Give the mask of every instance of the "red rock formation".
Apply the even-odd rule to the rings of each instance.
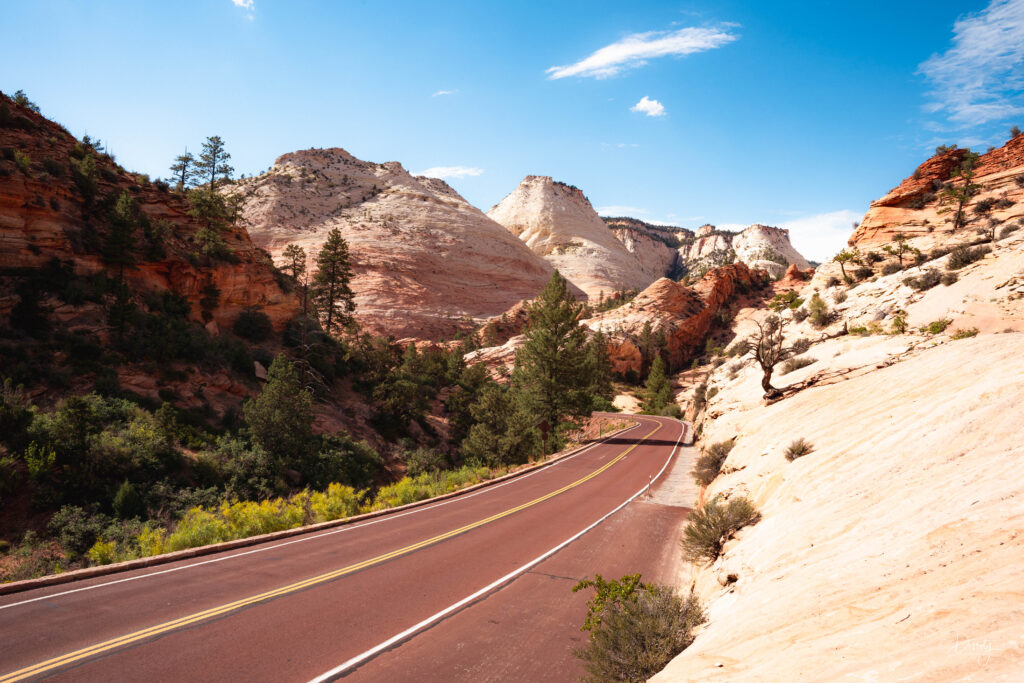
[[[941,243],[947,240],[952,231],[951,213],[940,205],[940,197],[934,195],[939,184],[948,181],[953,170],[968,150],[955,149],[929,159],[920,165],[912,176],[904,180],[883,197],[872,203],[868,211],[848,241],[850,246],[865,248],[890,242],[898,232],[913,238],[931,236],[931,243]],[[975,201],[985,198],[1006,199],[1017,205],[1024,199],[1024,190],[1013,180],[1024,173],[1024,134],[1010,140],[1003,146],[980,156],[976,166],[975,182],[983,187]],[[1020,216],[1020,209],[992,213],[994,217],[1004,221]],[[968,217],[974,218],[973,213],[968,209]]]
[[[583,322],[592,330],[600,330],[608,337],[610,355],[615,371],[623,375],[630,371],[638,373],[642,370],[642,360],[637,341],[645,323],[650,321],[653,334],[664,334],[670,366],[675,369],[681,368],[703,349],[705,340],[715,320],[715,316],[731,299],[738,290],[752,287],[767,278],[763,272],[752,270],[741,262],[712,270],[691,288],[662,277],[626,305],[598,315]]]
[[[137,266],[126,269],[123,275],[135,296],[172,291],[189,299],[192,320],[202,321],[201,292],[211,283],[220,290],[219,305],[210,312],[216,325],[229,328],[242,310],[254,307],[262,309],[278,330],[298,312],[298,298],[282,291],[275,281],[265,253],[255,247],[244,229],[231,227],[220,234],[233,254],[232,261],[211,261],[199,254],[194,235],[203,227],[187,214],[188,203],[179,196],[160,190],[141,175],[128,173],[102,154],[97,158],[98,197],[115,197],[127,190],[150,222],[165,221],[169,232],[159,240],[165,255],[151,260],[138,259]],[[76,274],[88,276],[106,271],[101,248],[108,229],[96,216],[83,211],[84,201],[75,188],[68,159],[78,142],[60,126],[3,98],[8,107],[15,108],[36,126],[32,130],[0,128],[0,145],[26,155],[32,162],[26,173],[9,163],[0,162],[0,269],[37,268],[54,259],[71,263]],[[134,235],[141,251],[143,235]]]

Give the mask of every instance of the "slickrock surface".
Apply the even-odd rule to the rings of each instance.
[[[763,521],[742,531],[712,567],[688,571],[682,579],[709,603],[709,623],[693,644],[653,681],[742,680],[790,681],[881,680],[1017,680],[1024,665],[1024,603],[1018,598],[1024,577],[1024,483],[1018,412],[1024,397],[1024,334],[1010,333],[953,341],[907,353],[910,340],[896,337],[843,338],[812,347],[810,354],[838,367],[857,365],[850,379],[807,390],[769,406],[760,405],[759,373],[748,366],[711,401],[715,419],[705,425],[705,444],[737,437],[736,445],[706,495],[749,495],[762,511]],[[784,447],[800,436],[814,444],[813,452],[791,463],[784,458]],[[783,377],[783,386],[822,369],[812,366]]]
[[[919,243],[927,246],[948,240],[952,229],[953,207],[942,205],[938,190],[938,185],[949,180],[950,174],[966,152],[962,148],[935,156],[921,164],[915,172],[882,198],[874,202],[848,241],[851,246],[866,248],[890,242],[895,234],[902,233],[912,238],[923,238]],[[972,233],[973,229],[987,222],[988,217],[979,217],[973,210],[981,199],[1009,200],[1014,206],[992,210],[989,216],[1004,223],[1024,217],[1024,187],[1019,180],[1024,174],[1024,134],[1007,142],[1004,146],[980,156],[974,181],[982,186],[982,190],[965,209],[971,222],[963,232]]]
[[[836,319],[821,330],[785,311],[788,344],[800,337],[811,341],[808,366],[788,372],[778,365],[772,383],[790,394],[768,406],[762,401],[761,372],[750,358],[732,359],[710,371],[707,408],[701,419],[704,445],[735,438],[737,443],[703,498],[746,494],[759,506],[764,520],[740,532],[713,566],[689,567],[679,579],[683,591],[693,587],[709,607],[709,623],[691,646],[653,680],[658,681],[725,680],[1016,680],[1024,665],[1024,607],[1017,597],[1024,577],[1024,453],[1017,416],[1024,391],[1024,229],[992,244],[988,256],[957,271],[959,281],[920,292],[902,282],[930,268],[945,272],[948,256],[850,287],[826,285],[835,264],[827,264],[808,281],[794,283],[805,299],[818,290]],[[768,310],[740,310],[733,331],[745,339]],[[812,443],[813,452],[790,463],[783,457],[786,446],[799,437]],[[928,334],[918,328],[941,319],[951,321],[942,333]],[[836,336],[845,326],[873,329],[874,334]],[[908,321],[909,333],[892,334],[900,310]],[[978,336],[958,339],[956,333],[976,328]]]
[[[451,337],[456,331],[470,329],[486,318],[500,314],[522,299],[534,297],[551,276],[552,268],[514,236],[463,199],[442,180],[412,176],[397,162],[378,164],[361,161],[340,148],[304,150],[280,156],[268,173],[239,182],[231,191],[243,195],[243,219],[254,241],[269,250],[277,259],[290,242],[304,247],[311,262],[330,230],[337,227],[351,248],[358,320],[368,331],[425,339]]]
[[[516,189],[486,214],[523,241],[536,254],[544,258],[566,278],[595,300],[604,292],[605,296],[620,289],[644,288],[660,276],[653,273],[651,264],[644,266],[635,254],[631,253],[599,216],[579,189],[553,180],[546,176],[527,176]]]

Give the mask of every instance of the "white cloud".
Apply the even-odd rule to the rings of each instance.
[[[637,104],[630,108],[630,111],[643,113],[650,117],[656,117],[665,115],[665,108],[658,100],[654,100],[645,95],[641,99]]]
[[[823,262],[830,260],[833,256],[847,246],[847,241],[853,231],[852,223],[861,220],[863,214],[848,210],[835,211],[807,216],[783,222],[778,226],[790,230],[790,240],[794,247],[807,259]]]
[[[474,167],[458,166],[441,166],[430,168],[415,174],[416,175],[442,179],[449,178],[459,178],[471,176],[478,176],[484,173],[483,169]]]
[[[250,20],[254,20],[254,0],[232,0],[233,5],[243,9],[247,11],[246,17]]]
[[[433,97],[452,95],[458,92],[457,90],[439,90],[430,95]]]
[[[649,213],[647,209],[623,205],[611,205],[599,207],[595,210],[600,216],[618,217],[639,214],[643,215]]]
[[[585,77],[606,78],[627,70],[645,65],[649,59],[672,55],[679,56],[715,49],[735,40],[739,37],[721,28],[705,28],[690,27],[672,31],[656,31],[632,34],[616,42],[599,49],[584,59],[571,65],[550,67],[546,72],[551,80],[574,76]]]
[[[944,53],[933,55],[919,66],[919,70],[935,87],[929,94],[936,99],[925,106],[925,112],[944,113],[952,123],[967,127],[1001,120],[1024,112],[1021,103],[1021,91],[1024,86],[1024,0],[993,0],[982,12],[961,18],[953,24],[953,46]]]

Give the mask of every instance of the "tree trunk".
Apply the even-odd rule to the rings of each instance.
[[[763,375],[761,383],[762,388],[765,393],[764,398],[774,398],[782,394],[779,390],[772,386],[771,381],[774,368],[763,368]]]

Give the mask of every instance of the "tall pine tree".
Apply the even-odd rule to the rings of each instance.
[[[589,386],[586,332],[579,324],[582,307],[569,291],[567,282],[556,270],[536,301],[528,308],[528,321],[524,344],[516,353],[516,366],[513,372],[512,385],[521,406],[541,423],[554,430],[565,417],[577,417],[589,414],[591,405]]]
[[[643,412],[649,414],[661,414],[668,405],[675,403],[671,384],[666,374],[666,364],[659,353],[652,364],[645,387],[643,398]]]
[[[312,300],[315,304],[325,330],[329,333],[339,332],[352,324],[355,307],[354,294],[350,287],[351,275],[351,267],[347,242],[343,239],[339,230],[333,228],[316,258],[317,271],[313,278],[311,289]]]
[[[169,167],[173,178],[177,180],[176,188],[179,193],[193,186],[197,171],[196,169],[197,163],[195,157],[186,150],[186,152],[176,157],[174,163]]]
[[[197,172],[202,181],[208,183],[210,188],[214,188],[219,180],[231,179],[234,169],[227,163],[231,156],[226,150],[223,140],[218,136],[210,136],[203,144],[203,148],[196,166]]]

